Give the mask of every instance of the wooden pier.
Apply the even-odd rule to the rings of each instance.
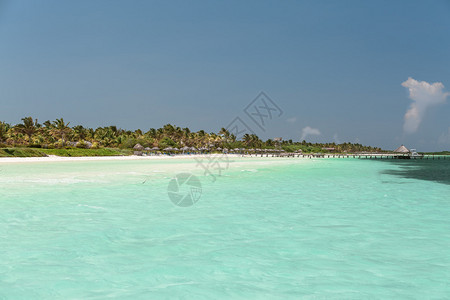
[[[413,156],[406,154],[383,154],[379,153],[369,154],[312,154],[290,153],[265,153],[263,154],[256,154],[256,156],[267,157],[299,157],[312,159],[313,158],[341,158],[366,159],[389,160],[387,159],[416,160],[414,159],[423,160],[445,160],[450,159],[450,155],[425,155]]]

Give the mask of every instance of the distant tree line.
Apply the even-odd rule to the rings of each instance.
[[[364,146],[360,144],[344,143],[340,144],[330,143],[321,143],[295,142],[291,140],[283,141],[277,141],[270,139],[263,141],[255,134],[246,134],[240,139],[223,127],[218,133],[207,133],[203,129],[195,132],[187,128],[183,128],[168,124],[159,129],[151,128],[145,132],[139,129],[133,131],[121,129],[115,126],[99,127],[95,129],[77,125],[72,127],[62,118],[51,121],[46,121],[41,124],[31,117],[25,117],[20,124],[13,125],[0,121],[0,147],[60,148],[76,147],[81,148],[132,148],[138,143],[145,147],[158,147],[162,149],[169,147],[181,148],[185,146],[211,149],[224,148],[233,149],[237,148],[254,149],[283,149],[290,152],[296,151],[300,149],[304,152],[379,152],[383,150],[378,147]]]

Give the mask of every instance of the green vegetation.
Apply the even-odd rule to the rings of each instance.
[[[47,155],[70,156],[90,156],[129,155],[133,153],[133,147],[137,144],[150,148],[157,147],[161,149],[168,147],[182,148],[186,146],[207,149],[213,152],[219,148],[233,149],[237,148],[252,149],[282,149],[288,152],[301,150],[305,153],[332,152],[340,153],[349,152],[382,152],[381,148],[349,143],[336,144],[332,143],[314,143],[274,140],[262,141],[256,134],[246,134],[240,139],[223,127],[218,133],[208,133],[203,130],[193,132],[188,128],[182,128],[169,124],[157,129],[152,128],[145,132],[139,129],[134,131],[125,130],[113,126],[94,128],[86,128],[80,125],[71,127],[61,118],[52,122],[48,120],[41,124],[31,117],[25,117],[20,124],[13,125],[0,121],[0,156],[43,156]]]
[[[69,157],[96,156],[116,156],[131,155],[133,152],[127,149],[114,149],[110,148],[96,149],[80,149],[76,148],[58,149],[50,149],[16,148],[0,148],[0,157],[44,157],[49,155],[53,155]]]
[[[0,148],[0,157],[44,157],[47,155],[46,154],[36,149],[24,148]]]
[[[47,155],[52,155],[72,157],[91,156],[116,156],[131,155],[133,151],[126,149],[116,149],[110,148],[92,149],[67,148],[69,149],[39,149],[39,151]]]

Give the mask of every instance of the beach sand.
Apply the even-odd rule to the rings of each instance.
[[[0,158],[0,163],[18,163],[41,162],[58,162],[81,161],[106,161],[115,160],[119,161],[126,160],[170,160],[187,159],[191,159],[205,157],[219,157],[224,155],[222,154],[212,154],[208,155],[175,155],[171,156],[167,155],[143,156],[138,156],[134,155],[128,156],[96,156],[74,157],[63,157],[54,155],[50,155],[46,157],[4,157]],[[225,155],[230,158],[254,157],[255,159],[256,156],[233,154],[229,154]]]

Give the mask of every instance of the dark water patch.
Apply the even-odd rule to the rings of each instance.
[[[380,172],[383,174],[398,176],[403,178],[407,178],[430,181],[446,184],[450,185],[450,160],[384,160],[386,161],[378,160],[389,165],[394,165],[398,167],[395,169],[390,169]]]
[[[400,182],[392,181],[388,181],[384,180],[386,181],[382,181],[382,183],[387,184],[393,184],[391,183],[400,184],[412,184],[409,182]]]

